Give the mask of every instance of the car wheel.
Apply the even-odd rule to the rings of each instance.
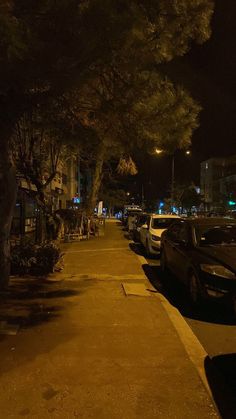
[[[191,272],[189,280],[189,292],[191,300],[191,301],[194,307],[198,307],[202,300],[202,296],[201,285],[199,280],[197,276],[194,272]]]

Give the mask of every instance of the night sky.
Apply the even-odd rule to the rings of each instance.
[[[203,108],[200,117],[200,127],[194,132],[191,158],[183,157],[182,153],[177,153],[176,162],[176,180],[180,182],[189,182],[193,181],[198,185],[200,181],[200,162],[210,157],[217,156],[227,156],[236,153],[236,131],[235,127],[236,113],[236,0],[215,0],[215,11],[212,22],[212,35],[209,41],[201,46],[194,45],[189,53],[184,57],[176,59],[170,64],[164,66],[164,70],[172,80],[181,84],[190,91],[193,97],[198,100]],[[168,194],[171,172],[171,164],[170,157],[146,156],[138,156],[137,160],[139,168],[139,173],[136,179],[131,180],[130,187],[133,192],[140,193],[141,184],[144,184],[144,191],[147,199],[162,198]]]

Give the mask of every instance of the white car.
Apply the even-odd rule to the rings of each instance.
[[[174,220],[181,218],[176,215],[158,215],[154,214],[147,217],[147,223],[140,227],[140,240],[146,251],[147,255],[158,255],[160,252],[160,246],[161,234],[171,225]]]

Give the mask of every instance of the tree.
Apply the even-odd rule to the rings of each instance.
[[[185,188],[180,198],[180,200],[182,207],[186,209],[188,213],[191,213],[192,207],[199,207],[199,206],[201,203],[201,197],[199,193],[197,193],[196,188],[193,186],[195,185],[190,185],[189,187]]]
[[[37,228],[38,226],[37,236],[40,241],[43,239],[43,217],[47,220],[51,212],[51,201],[48,197],[48,189],[52,181],[56,176],[59,168],[66,156],[67,149],[66,145],[62,142],[62,129],[61,124],[57,127],[51,122],[50,127],[48,123],[49,117],[42,119],[39,108],[33,112],[24,114],[17,123],[11,141],[13,161],[18,174],[25,179],[28,185],[28,193],[37,204],[39,210]]]
[[[181,86],[175,87],[169,80],[154,72],[144,71],[136,75],[125,71],[121,72],[114,64],[96,68],[98,72],[96,77],[91,78],[82,87],[68,95],[68,102],[72,107],[71,111],[77,118],[79,123],[93,130],[95,134],[94,148],[96,149],[93,182],[88,207],[91,212],[95,208],[102,177],[104,161],[115,157],[119,159],[118,170],[121,174],[127,173],[136,175],[137,171],[134,162],[130,156],[134,149],[141,146],[153,151],[154,147],[161,147],[172,153],[176,148],[183,148],[189,145],[193,131],[198,125],[198,115],[200,107]]]
[[[213,8],[212,0],[143,0],[126,2],[122,0],[62,0],[58,3],[53,0],[31,2],[24,0],[5,1],[1,2],[0,11],[0,178],[0,260],[1,284],[6,284],[9,276],[9,235],[17,188],[14,167],[11,156],[10,141],[15,125],[25,112],[29,112],[45,100],[49,101],[63,94],[67,89],[83,85],[97,70],[97,64],[110,63],[114,58],[123,57],[119,60],[122,68],[139,69],[142,57],[151,67],[153,62],[157,64],[171,60],[174,56],[186,53],[193,41],[204,42],[210,35],[209,23]],[[103,141],[99,143],[95,179],[101,175],[106,148]],[[107,138],[107,131],[100,129],[100,138]],[[95,190],[92,199],[97,195]]]

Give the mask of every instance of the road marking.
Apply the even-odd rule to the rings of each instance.
[[[126,250],[130,251],[130,249],[126,247],[116,248],[117,247],[111,248],[95,249],[84,249],[72,251],[65,251],[66,254],[78,253],[91,252],[96,252],[113,251]]]

